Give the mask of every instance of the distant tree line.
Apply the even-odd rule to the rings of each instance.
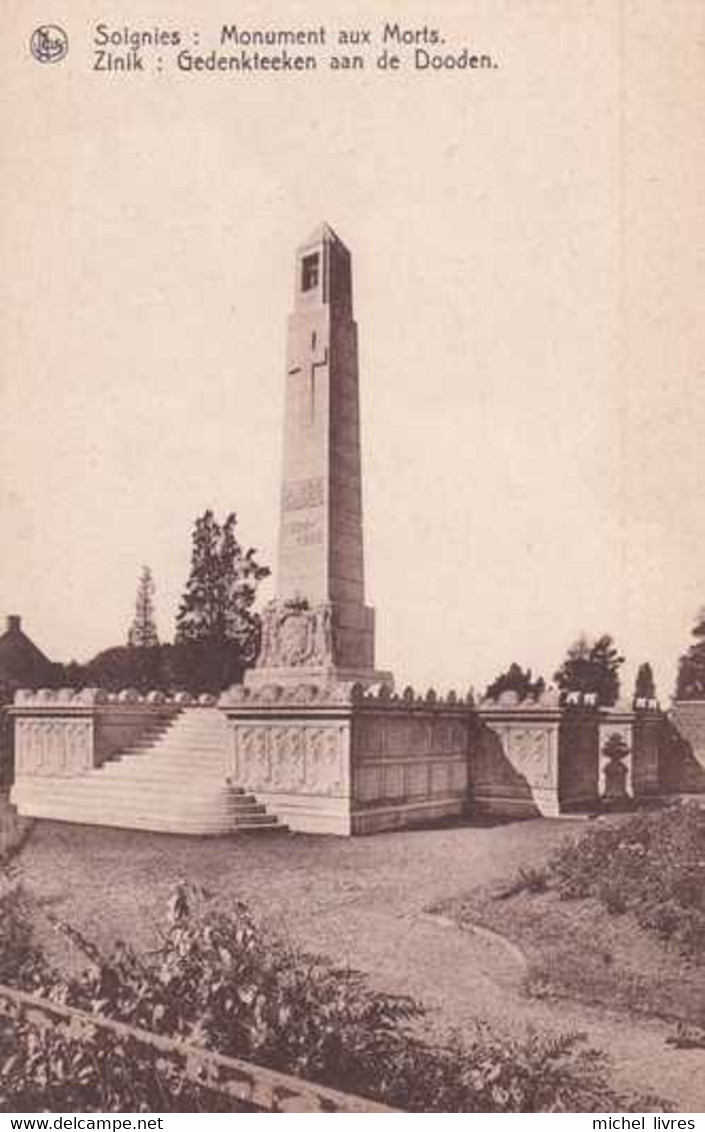
[[[701,609],[697,617],[696,623],[692,630],[693,642],[684,654],[680,657],[678,669],[676,688],[676,698],[684,700],[705,699],[705,609]]]
[[[104,649],[86,664],[55,665],[55,684],[68,684],[76,687],[94,685],[115,691],[129,686],[141,690],[216,692],[242,679],[245,670],[255,663],[260,647],[261,621],[254,607],[259,583],[271,573],[268,567],[260,564],[255,549],[244,550],[236,536],[237,516],[232,511],[221,525],[210,508],[197,518],[193,527],[190,571],[177,614],[173,643],[160,641],[156,624],[154,580],[149,566],[143,566],[137,585],[134,616],[127,635],[127,644]],[[620,696],[620,670],[625,660],[609,633],[591,640],[583,634],[571,645],[553,679],[564,700],[571,691],[596,695],[599,706],[613,706]],[[677,699],[705,699],[705,608],[699,612],[692,634],[694,641],[679,660],[676,690]],[[486,687],[485,698],[496,700],[505,692],[515,692],[520,701],[539,698],[546,689],[545,679],[514,661]],[[637,670],[633,699],[654,699],[657,693],[651,664],[643,662]],[[13,689],[5,689],[5,700],[10,700]]]
[[[57,682],[78,687],[96,685],[113,692],[130,686],[142,692],[154,689],[169,692],[185,690],[195,694],[218,691],[242,679],[245,670],[255,662],[260,646],[261,621],[254,608],[258,585],[271,571],[259,563],[255,549],[243,549],[236,535],[237,515],[230,512],[221,525],[209,509],[196,520],[193,531],[190,571],[176,618],[174,643],[160,642],[156,622],[154,581],[149,566],[143,566],[137,586],[134,616],[127,635],[127,644],[106,648],[85,664],[71,663],[63,667]]]
[[[608,633],[591,640],[583,634],[569,648],[565,658],[552,678],[564,701],[568,693],[577,692],[596,695],[599,706],[612,707],[618,700],[620,693],[619,671],[625,660],[616,647],[613,639]],[[520,701],[539,698],[547,686],[542,676],[534,678],[531,669],[514,662],[488,685],[485,692],[485,699],[498,700],[502,693],[509,691],[516,693]],[[657,695],[651,665],[645,662],[638,668],[633,697],[653,699]]]

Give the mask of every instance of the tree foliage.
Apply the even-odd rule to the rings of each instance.
[[[175,643],[180,644],[197,644],[219,647],[230,646],[235,649],[242,663],[253,663],[259,649],[260,621],[253,608],[259,582],[270,574],[269,568],[258,563],[255,549],[243,550],[236,536],[237,517],[231,512],[222,525],[218,523],[212,511],[208,509],[195,523],[192,539],[191,569],[177,617]]]
[[[142,569],[138,584],[135,605],[135,614],[128,635],[128,645],[137,648],[151,648],[159,644],[155,618],[154,599],[155,587],[150,568],[146,564]]]
[[[73,665],[64,682],[74,687],[96,686],[112,693],[128,688],[144,693],[155,690],[170,694],[183,691],[196,695],[202,693],[217,693],[241,680],[246,666],[237,647],[230,644],[218,645],[197,642],[181,644],[163,644],[139,650],[129,646],[120,646],[104,650],[82,666]]]
[[[545,682],[543,678],[532,679],[531,668],[523,669],[518,663],[513,662],[506,671],[497,676],[493,682],[487,686],[484,699],[497,700],[502,693],[506,691],[516,692],[520,701],[530,698],[536,699],[545,691]]]
[[[634,696],[635,699],[656,699],[656,690],[655,681],[651,665],[647,662],[641,664],[638,670],[635,683]]]
[[[554,678],[560,690],[566,692],[596,693],[600,706],[612,706],[618,700],[620,687],[619,670],[625,659],[618,651],[611,636],[604,634],[591,643],[583,634],[570,648],[563,663]]]
[[[694,641],[685,653],[680,657],[678,669],[676,692],[676,698],[681,700],[698,699],[705,699],[705,608],[699,614],[695,625],[692,631]]]

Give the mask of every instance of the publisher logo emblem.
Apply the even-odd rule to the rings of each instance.
[[[64,59],[68,52],[68,37],[65,31],[57,25],[47,24],[38,27],[32,35],[30,42],[30,49],[33,56],[39,63],[57,63]]]

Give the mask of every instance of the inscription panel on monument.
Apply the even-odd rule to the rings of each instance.
[[[290,511],[323,506],[324,501],[324,477],[310,477],[284,483],[282,494],[282,507],[284,511]]]
[[[284,524],[282,528],[282,536],[285,545],[289,546],[293,545],[302,547],[316,545],[320,545],[323,541],[323,524],[320,518],[301,520]]]

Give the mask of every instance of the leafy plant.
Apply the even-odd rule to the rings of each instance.
[[[487,686],[484,699],[497,700],[504,691],[515,691],[521,703],[528,698],[538,699],[545,690],[545,681],[541,676],[533,680],[531,668],[524,669],[514,661],[506,671],[497,676],[493,682]]]
[[[598,698],[598,703],[602,706],[611,706],[618,700],[620,686],[619,671],[625,658],[619,654],[610,635],[604,634],[591,643],[582,635],[570,648],[563,663],[553,677],[562,692],[595,693]]]
[[[705,812],[695,803],[665,807],[662,811],[636,815],[621,824],[593,828],[576,842],[564,845],[553,857],[548,865],[551,882],[565,900],[595,896],[613,912],[631,911],[642,926],[678,943],[686,954],[700,962],[705,956]]]
[[[628,1107],[630,1102],[610,1090],[605,1056],[587,1047],[579,1034],[543,1036],[530,1031],[525,1039],[499,1038],[480,1026],[467,1040],[453,1034],[446,1043],[432,1044],[422,1036],[423,1008],[412,999],[375,992],[360,973],[337,967],[265,932],[242,904],[230,916],[212,909],[199,893],[183,884],[172,895],[162,940],[156,952],[140,954],[121,943],[107,956],[73,927],[61,927],[88,962],[82,975],[67,980],[43,970],[42,989],[53,999],[155,1032],[374,1099],[406,1111],[477,1112],[598,1111]],[[177,1059],[165,1059],[102,1032],[90,1034],[22,1023],[0,1025],[0,1103],[14,1110],[182,1111],[220,1111],[232,1105],[214,1092],[185,1080]]]

